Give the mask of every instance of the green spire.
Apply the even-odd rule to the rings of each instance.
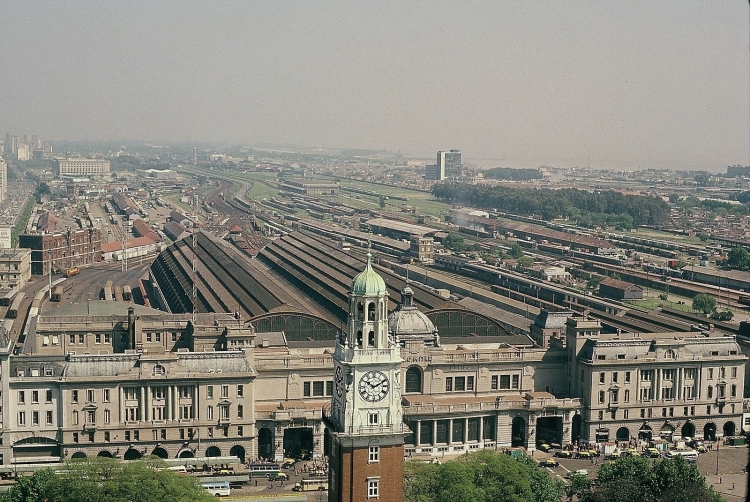
[[[387,289],[383,278],[372,268],[371,261],[372,256],[368,249],[366,269],[357,275],[353,281],[349,293],[360,296],[377,296],[387,294]]]

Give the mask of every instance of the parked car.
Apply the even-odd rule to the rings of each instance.
[[[555,451],[554,455],[555,457],[564,458],[572,458],[572,452],[565,450],[558,450],[560,451]]]
[[[588,470],[584,469],[580,469],[578,470],[569,472],[566,476],[566,478],[571,479],[575,476],[581,476],[588,477]]]
[[[553,449],[552,448],[549,444],[544,443],[540,445],[539,444],[539,449],[544,452],[548,452]]]
[[[594,457],[590,451],[586,450],[579,450],[577,453],[576,458],[581,459],[589,459]]]
[[[539,461],[539,466],[542,467],[555,467],[559,466],[559,462],[551,458],[550,458]]]
[[[643,452],[643,456],[650,458],[657,458],[661,457],[661,453],[658,449],[654,448],[648,448]]]
[[[269,477],[270,482],[271,481],[288,481],[289,479],[289,475],[283,472],[279,472],[273,476]]]

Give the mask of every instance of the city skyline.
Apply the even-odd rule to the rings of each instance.
[[[748,3],[658,2],[654,3],[540,2],[374,4],[269,2],[204,4],[186,2],[85,4],[74,2],[40,5],[12,1],[4,3],[0,26],[4,76],[0,81],[0,127],[15,134],[37,133],[46,140],[144,138],[167,142],[217,142],[237,144],[295,144],[311,147],[400,151],[408,156],[431,159],[435,151],[460,148],[466,161],[484,167],[587,166],[612,169],[656,168],[723,171],[729,165],[750,165],[750,73]]]

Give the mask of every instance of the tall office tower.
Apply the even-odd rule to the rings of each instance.
[[[31,139],[28,135],[24,135],[23,138],[23,144],[26,145],[31,145]]]
[[[195,147],[193,147],[192,156],[192,160],[194,164],[197,162],[197,148]]]
[[[463,167],[460,150],[456,149],[452,149],[448,152],[442,151],[437,152],[437,168],[438,172],[442,173],[443,177],[451,179],[460,177],[462,175]]]
[[[35,133],[36,134],[32,134],[32,138],[31,143],[32,150],[40,149],[41,147],[41,142],[39,138],[39,135]]]
[[[4,160],[0,157],[0,202],[4,201],[7,196],[7,165]]]
[[[438,163],[436,164],[432,164],[425,166],[425,180],[436,180],[440,181],[445,179],[444,163]],[[440,157],[440,154],[437,156]]]
[[[11,133],[7,132],[6,132],[5,136],[4,145],[4,155],[6,152],[9,156],[11,153]]]
[[[14,158],[17,154],[19,142],[19,137],[17,136],[13,136],[11,137],[10,146],[10,154],[14,156]]]

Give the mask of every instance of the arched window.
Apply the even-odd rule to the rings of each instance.
[[[363,334],[361,330],[357,332],[357,347],[361,349],[363,344]]]
[[[163,375],[166,373],[164,365],[158,364],[154,366],[153,370],[153,374],[156,375]]]
[[[676,359],[676,354],[674,350],[672,349],[667,349],[665,352],[665,358],[670,359]]]
[[[368,321],[374,321],[375,319],[376,308],[374,302],[373,304],[372,302],[368,304]]]
[[[364,305],[362,302],[358,302],[357,305],[356,310],[357,308],[356,319],[362,320],[363,319],[364,309]]]
[[[368,334],[368,347],[374,347],[375,345],[375,335],[374,331],[370,331]]]
[[[405,393],[422,393],[422,371],[420,367],[416,366],[412,366],[406,370],[406,378]]]

